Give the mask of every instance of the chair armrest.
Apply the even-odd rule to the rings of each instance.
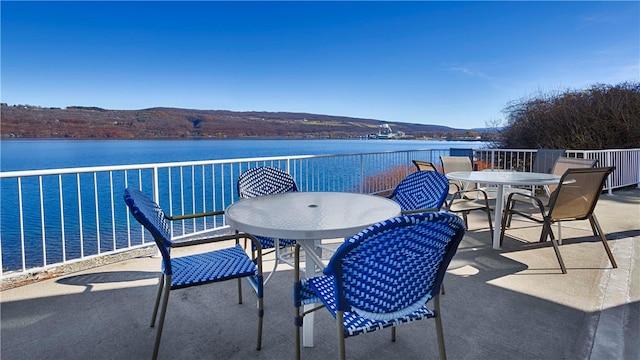
[[[449,185],[450,187],[453,186],[457,189],[455,191],[457,192],[462,190],[461,183],[460,181],[456,180],[448,179]]]
[[[223,215],[226,213],[223,211],[210,211],[212,212],[207,212],[191,214],[181,215],[172,216],[164,215],[167,220],[173,221],[189,219],[204,217],[211,216],[216,216]]]
[[[436,208],[427,208],[425,209],[419,209],[402,211],[401,214],[402,215],[412,214],[417,213],[432,212],[436,212],[440,210]]]
[[[508,195],[506,202],[507,206],[512,202],[518,201],[523,202],[528,202],[529,200],[539,207],[543,209],[544,207],[543,203],[542,202],[537,196],[530,194],[523,193],[517,192],[513,192]]]
[[[209,237],[205,237],[192,240],[182,241],[172,241],[169,247],[171,248],[175,248],[191,246],[224,241],[232,240],[236,240],[237,244],[241,238],[249,239],[253,242],[256,247],[256,249],[261,255],[262,249],[259,240],[250,234],[244,233],[234,233],[236,234],[222,235],[217,235]]]
[[[466,190],[459,190],[454,193],[451,198],[451,202],[458,197],[462,199],[464,194],[471,193],[481,193],[484,198],[485,201],[488,201],[488,197],[485,191],[481,189],[470,189]]]
[[[512,193],[507,197],[504,216],[507,217],[509,213],[515,213],[519,215],[534,221],[539,222],[539,220],[525,212],[516,210],[518,209],[513,209],[513,205],[516,201],[523,202],[527,199],[517,198],[513,197],[520,197],[527,198],[532,201],[538,209],[543,217],[545,217],[544,205],[541,200],[537,197],[533,195],[526,194],[520,193]]]

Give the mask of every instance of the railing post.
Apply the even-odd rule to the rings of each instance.
[[[637,184],[637,188],[640,188],[640,150],[636,151],[635,150],[635,155],[637,162],[637,179],[636,177]]]
[[[154,165],[152,173],[153,198],[157,205],[158,203],[159,205],[159,196],[158,167]],[[160,249],[158,247],[155,254],[156,257],[161,257]],[[168,227],[170,228],[171,236],[173,236],[173,226]],[[143,241],[144,243],[144,239],[143,237]]]
[[[496,150],[495,149],[491,151],[491,157],[490,155],[491,161],[491,168],[492,170],[495,169],[496,166],[495,157]]]
[[[359,155],[360,163],[360,176],[359,187],[360,187],[359,191],[360,193],[364,193],[364,172],[363,155],[361,154]]]
[[[158,172],[158,167],[154,165],[152,173],[152,183],[153,189],[152,187],[153,197],[154,201],[158,204],[159,204],[159,193]]]
[[[613,194],[612,189],[611,180],[611,176],[608,176],[606,182],[607,185],[606,186],[608,190],[608,195],[612,195]],[[607,166],[612,166],[613,162],[611,156],[612,151],[610,151],[606,153],[607,159]]]

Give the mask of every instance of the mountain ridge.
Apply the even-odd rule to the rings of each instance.
[[[9,105],[2,103],[0,110],[0,137],[6,138],[140,139],[233,138],[344,138],[363,137],[377,133],[380,125],[389,124],[396,133],[404,133],[407,138],[449,138],[477,134],[478,130],[457,129],[445,126],[397,122],[362,118],[294,112],[206,110],[165,107],[155,107],[137,110],[113,110],[96,107],[78,106],[69,106],[65,108],[49,108],[26,105]]]

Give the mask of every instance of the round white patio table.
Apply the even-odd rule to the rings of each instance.
[[[529,185],[534,186],[555,185],[559,183],[561,176],[557,175],[544,173],[522,172],[494,170],[487,170],[483,171],[473,171],[453,172],[446,174],[446,178],[465,182],[497,185],[496,205],[494,222],[493,249],[500,249],[500,243],[501,221],[507,194],[504,190],[505,186]]]
[[[239,200],[225,210],[226,223],[236,230],[256,235],[285,239],[295,239],[305,251],[305,256],[313,260],[305,262],[305,274],[314,274],[316,265],[321,269],[325,266],[319,255],[321,239],[344,238],[353,235],[375,223],[400,215],[401,209],[397,203],[384,197],[364,194],[339,192],[290,192],[281,194],[261,196]],[[313,312],[303,324],[303,346],[313,347]]]

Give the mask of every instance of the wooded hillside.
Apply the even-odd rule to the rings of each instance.
[[[2,104],[0,127],[2,138],[66,138],[89,139],[137,139],[236,138],[259,137],[308,138],[344,138],[365,136],[377,133],[379,124],[388,123],[395,132],[404,132],[407,136],[416,138],[431,137],[454,137],[467,135],[467,130],[449,128],[444,126],[388,122],[378,120],[300,113],[272,112],[237,112],[221,110],[197,110],[170,108],[154,108],[139,110],[110,110],[93,107],[44,108],[35,106]]]

